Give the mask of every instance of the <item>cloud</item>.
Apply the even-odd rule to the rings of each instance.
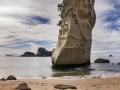
[[[60,0],[55,0],[57,1],[49,0],[39,0],[36,2],[32,0],[11,0],[13,1],[7,0],[0,0],[0,22],[1,20],[0,29],[0,33],[1,31],[0,38],[0,53],[5,53],[11,51],[12,48],[14,51],[18,49],[22,49],[26,48],[28,50],[33,50],[32,45],[39,47],[42,46],[46,47],[49,49],[53,46],[54,46],[53,44],[57,39],[59,27],[57,27],[57,23],[59,18],[58,15],[57,8],[57,4],[62,1]],[[50,45],[50,47],[47,46]],[[45,44],[43,43],[46,42]]]
[[[116,5],[116,4],[120,3],[118,0],[96,0],[96,7],[95,5],[97,16],[97,21],[95,27],[93,31],[93,41],[92,52],[94,53],[98,52],[99,53],[101,52],[104,53],[102,52],[106,53],[104,52],[111,53],[120,52],[119,47],[120,49],[120,42],[119,35],[120,37],[119,20],[119,10],[120,6]]]
[[[62,2],[62,0],[37,0],[36,2],[33,0],[0,0],[0,23],[1,21],[0,28],[0,53],[3,54],[7,54],[11,53],[11,51],[14,53],[22,53],[25,51],[36,51],[38,47],[42,46],[48,48],[48,49],[52,49],[56,44],[58,36],[59,28],[57,25],[59,19],[58,14],[59,16],[59,12],[57,10],[57,4]],[[119,46],[120,42],[119,38],[120,34],[119,28],[120,30],[120,23],[119,16],[120,14],[118,10],[120,4],[120,0],[96,0],[95,9],[96,9],[97,19],[95,27],[93,31],[93,41],[92,52],[96,52],[119,51]]]
[[[120,30],[120,1],[116,0],[111,0],[110,2],[115,4],[111,5],[113,6],[113,9],[109,11],[105,14],[106,16],[104,19],[105,22],[109,22],[108,26],[107,24],[108,28],[116,30]]]

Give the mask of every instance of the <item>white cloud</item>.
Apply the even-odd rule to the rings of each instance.
[[[58,15],[57,6],[58,3],[62,2],[62,0],[37,0],[36,2],[33,0],[0,0],[0,42],[0,46],[2,45],[6,46],[5,45],[15,46],[16,42],[27,41],[39,41],[43,40],[47,41],[49,40],[53,41],[57,41],[59,28],[56,25],[59,19]],[[96,10],[97,16],[97,20],[96,25],[93,31],[93,42],[92,51],[94,52],[107,51],[108,47],[108,43],[110,43],[109,48],[111,48],[111,50],[114,50],[114,48],[119,47],[120,40],[118,39],[120,34],[118,31],[112,31],[105,27],[109,24],[109,22],[105,23],[104,21],[103,23],[104,14],[109,11],[115,9],[113,4],[109,1],[111,0],[96,0],[95,8]],[[39,16],[50,19],[50,23],[46,24],[32,25],[25,24],[27,15],[28,16]],[[22,49],[12,49],[4,47],[0,47],[0,53],[7,53],[13,51],[16,53],[16,52],[20,52],[25,50],[29,50],[33,51],[33,48],[41,46],[39,45],[38,45],[33,42],[29,42],[27,43],[31,46],[30,47],[26,47]],[[119,20],[118,23],[119,25]],[[109,36],[109,40],[108,38]]]
[[[109,0],[96,0],[95,4],[95,8],[97,16],[98,17],[99,17],[105,13],[105,12],[110,10],[113,9],[113,4],[110,3]]]
[[[120,45],[120,38],[119,40],[120,33],[119,31],[106,27],[112,23],[110,22],[106,22],[102,20],[106,17],[105,14],[106,13],[110,14],[109,13],[109,11],[113,11],[117,9],[114,8],[114,2],[112,3],[111,4],[110,0],[96,0],[96,4],[95,7],[97,15],[97,19],[96,24],[93,31],[93,42],[92,51],[93,53],[98,52],[98,53],[102,52],[106,52],[111,53],[112,51],[112,53],[116,52],[120,52],[119,47],[120,49],[119,43]]]
[[[6,45],[14,46],[16,43],[16,42],[20,42],[18,40],[28,41],[41,41],[39,40],[45,41],[43,40],[47,41],[48,40],[55,41],[57,40],[58,32],[59,28],[56,26],[59,18],[58,15],[57,8],[57,4],[62,0],[55,0],[57,1],[51,0],[37,0],[37,2],[36,2],[32,0],[11,0],[13,1],[7,0],[0,0],[0,22],[1,20],[0,29],[0,33],[1,31],[0,38],[0,46],[3,45],[0,48],[0,53],[6,53],[12,50],[9,48],[5,48]],[[27,17],[28,16],[39,16],[50,19],[51,20],[49,24],[31,25],[26,24],[23,22],[26,22],[25,17]],[[31,48],[28,47],[28,50],[33,49],[33,46],[35,46],[33,42],[29,43],[31,46]],[[16,51],[18,49],[16,49],[12,51]]]

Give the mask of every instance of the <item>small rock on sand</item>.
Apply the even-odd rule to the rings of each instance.
[[[10,74],[7,78],[7,80],[17,80],[17,78],[15,76],[11,75]]]
[[[27,83],[21,83],[21,84],[17,86],[14,90],[33,90],[29,87],[28,87]]]
[[[58,84],[59,85],[55,85],[54,88],[63,90],[66,89],[77,89],[77,87],[70,85]]]
[[[93,62],[96,63],[110,63],[110,61],[106,59],[98,58],[100,59],[97,59]]]
[[[7,81],[7,79],[5,78],[1,78],[0,81]]]

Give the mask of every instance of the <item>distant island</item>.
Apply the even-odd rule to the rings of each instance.
[[[26,52],[22,55],[19,56],[22,57],[47,57],[52,56],[52,51],[49,51],[42,47],[38,48],[37,54],[36,54],[32,52]]]
[[[13,57],[14,55],[6,54],[8,55],[4,55],[8,57]]]

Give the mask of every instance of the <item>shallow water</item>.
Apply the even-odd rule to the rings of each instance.
[[[89,66],[85,67],[69,68],[65,68],[55,69],[52,68],[51,59],[50,57],[0,57],[0,78],[3,77],[7,77],[9,75],[15,75],[16,77],[23,78],[34,78],[49,77],[55,77],[70,78],[82,78],[99,77],[110,77],[119,76],[120,74],[120,65],[115,64],[120,61],[114,58],[112,58],[105,56],[107,57],[103,57],[110,59],[112,63],[110,64],[93,64],[93,63]],[[91,58],[92,62],[93,62],[96,57],[97,55],[94,56],[94,58]],[[113,60],[114,59],[116,60]]]

